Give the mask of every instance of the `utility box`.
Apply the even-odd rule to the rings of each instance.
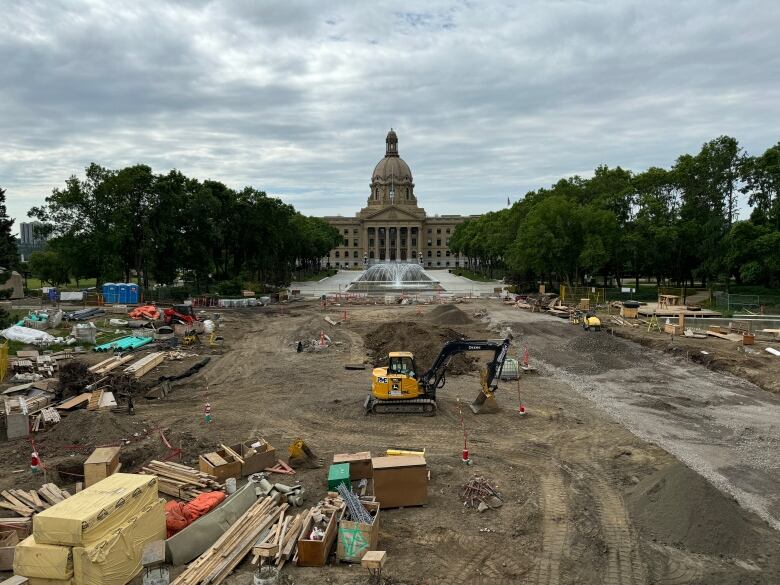
[[[119,460],[120,447],[102,447],[94,450],[88,459],[84,462],[84,477],[85,487],[89,487],[118,471],[121,467]]]
[[[347,489],[351,489],[350,478],[350,463],[337,463],[330,466],[328,472],[328,478],[327,482],[329,491],[337,492],[339,484],[343,484]]]
[[[237,444],[230,447],[234,451],[242,458],[244,462],[241,466],[241,476],[248,476],[260,472],[269,467],[273,467],[276,461],[276,450],[263,437]]]
[[[228,478],[239,478],[241,475],[241,463],[225,452],[222,448],[214,452],[199,455],[199,467],[200,471],[215,476],[221,484]]]
[[[374,494],[383,509],[410,506],[425,505],[428,501],[428,471],[426,461],[423,456],[389,456],[372,458],[374,490]]]
[[[362,479],[371,479],[373,476],[373,471],[371,463],[371,452],[359,452],[355,453],[334,454],[333,459],[333,464],[345,463],[349,463],[349,477],[351,481]]]
[[[370,502],[362,501],[363,506],[372,514],[373,523],[367,524],[344,519],[348,512],[346,508],[342,513],[338,528],[337,552],[339,561],[351,563],[361,562],[363,556],[367,551],[376,550],[379,537],[379,516],[380,504],[376,502]]]

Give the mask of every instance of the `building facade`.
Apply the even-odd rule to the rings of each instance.
[[[456,226],[468,218],[478,216],[441,215],[429,216],[418,204],[412,174],[408,165],[399,155],[397,134],[391,129],[386,138],[386,153],[376,166],[372,174],[367,205],[353,217],[329,216],[323,218],[342,233],[342,244],[331,251],[323,261],[323,265],[338,268],[360,268],[380,262],[417,262],[430,269],[460,267],[464,260],[449,250],[449,240]]]
[[[28,261],[30,256],[33,252],[43,250],[46,243],[46,238],[42,237],[36,233],[37,229],[43,227],[43,223],[35,221],[35,222],[19,222],[20,238],[18,248],[22,261]]]

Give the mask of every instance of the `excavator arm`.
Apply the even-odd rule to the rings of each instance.
[[[485,371],[482,376],[482,390],[470,407],[476,413],[483,412],[496,405],[492,395],[496,388],[494,382],[502,370],[510,344],[510,338],[502,340],[459,340],[446,342],[430,369],[423,374],[419,381],[425,388],[426,393],[430,398],[435,399],[436,390],[444,386],[447,367],[454,356],[464,353],[476,351],[493,351],[494,355],[492,360],[488,363]],[[486,404],[489,399],[491,402],[486,409]]]

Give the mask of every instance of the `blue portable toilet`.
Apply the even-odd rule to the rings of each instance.
[[[106,283],[104,286],[104,302],[108,304],[113,304],[117,302],[117,287],[116,283]]]
[[[131,282],[128,286],[128,304],[138,304],[140,297],[140,289],[139,285]]]
[[[53,302],[57,300],[58,296],[57,289],[53,287],[48,289],[48,300]]]
[[[118,303],[121,304],[128,304],[128,283],[117,283]]]
[[[103,301],[106,303],[110,303],[110,291],[109,286],[110,288],[111,283],[103,283],[101,290],[103,297]]]

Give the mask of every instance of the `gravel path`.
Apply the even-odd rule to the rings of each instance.
[[[776,530],[780,528],[780,398],[734,376],[711,371],[701,366],[648,349],[604,332],[588,333],[557,318],[502,306],[490,308],[491,328],[498,330],[509,325],[516,337],[514,345],[527,345],[533,362],[543,375],[549,375],[567,384],[590,400],[640,438],[657,444],[704,477],[722,491],[733,496],[742,506],[758,514]]]

